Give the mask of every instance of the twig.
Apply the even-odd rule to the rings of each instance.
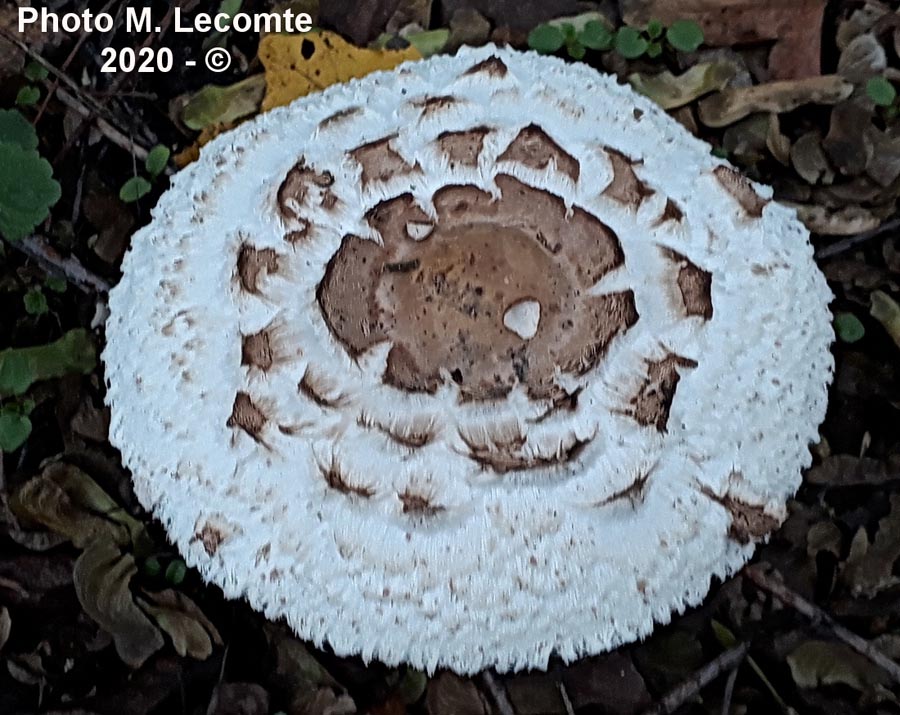
[[[725,651],[715,658],[667,693],[661,700],[652,707],[645,711],[644,715],[666,715],[672,713],[687,702],[697,696],[701,690],[715,680],[724,673],[736,669],[745,658],[749,650],[749,643],[745,642]]]
[[[56,92],[57,97],[62,103],[82,116],[87,121],[93,120],[97,128],[109,141],[143,161],[150,152],[131,138],[127,136],[101,117],[95,115],[90,108],[83,104],[80,100],[60,87]]]
[[[732,669],[727,681],[723,699],[721,711],[722,715],[730,715],[734,689],[739,671],[739,665]]]
[[[85,293],[98,292],[108,292],[111,288],[111,284],[106,280],[95,274],[83,266],[75,256],[64,257],[45,239],[36,236],[32,236],[16,242],[11,242],[7,244],[38,263],[43,268],[49,272],[62,277]]]
[[[517,715],[505,688],[494,676],[493,671],[487,670],[482,673],[481,679],[494,700],[501,715]]]
[[[765,574],[760,566],[755,566],[746,569],[744,573],[757,587],[769,593],[810,620],[814,624],[825,625],[836,637],[886,671],[896,683],[900,683],[900,665],[886,655],[865,639],[841,625],[825,612],[786,586],[776,570],[771,574]]]
[[[841,254],[882,235],[900,229],[900,217],[884,223],[877,227],[868,231],[843,239],[822,248],[815,253],[816,259],[823,259],[832,257]]]
[[[561,679],[557,683],[557,684],[565,709],[567,715],[576,715],[570,698],[564,683]]]

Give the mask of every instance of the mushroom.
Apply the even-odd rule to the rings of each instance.
[[[740,568],[767,534],[782,522],[824,415],[832,370],[829,290],[812,257],[807,233],[792,211],[771,201],[771,190],[747,180],[646,99],[582,64],[487,46],[374,74],[272,111],[209,143],[198,162],[177,175],[125,258],[122,281],[111,294],[105,354],[113,442],[120,448],[140,499],[163,523],[187,562],[232,598],[241,597],[271,618],[284,617],[299,635],[342,654],[463,673],[545,667],[553,652],[568,661],[637,639],[705,597],[712,577],[725,578]]]

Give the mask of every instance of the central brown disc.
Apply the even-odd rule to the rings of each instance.
[[[610,340],[638,320],[632,292],[594,296],[588,291],[598,279],[623,262],[618,241],[610,229],[581,209],[568,213],[559,198],[506,177],[498,178],[504,196],[499,200],[473,187],[447,187],[435,197],[438,220],[429,219],[406,195],[385,203],[369,220],[380,229],[384,246],[349,235],[331,261],[319,291],[319,301],[329,326],[351,354],[358,354],[384,339],[393,343],[383,381],[395,387],[416,392],[434,392],[448,375],[468,399],[490,399],[506,395],[518,382],[526,385],[532,398],[550,397],[559,392],[556,379],[559,372],[581,374],[596,365]]]

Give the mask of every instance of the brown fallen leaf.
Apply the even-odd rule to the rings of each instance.
[[[433,0],[399,0],[393,12],[383,28],[389,33],[399,33],[405,28],[416,25],[420,30],[428,28],[431,19]],[[329,2],[327,5],[333,4]]]
[[[113,637],[117,653],[129,667],[138,668],[164,645],[163,635],[136,604],[130,588],[130,580],[138,572],[133,555],[123,552],[113,543],[99,539],[92,542],[76,561],[73,573],[76,594],[86,613]]]
[[[716,62],[695,65],[682,74],[677,76],[668,71],[653,75],[635,73],[628,76],[628,81],[635,90],[651,99],[664,109],[674,109],[690,103],[707,94],[724,89],[737,72],[737,68],[732,63]]]
[[[871,296],[871,315],[882,324],[897,346],[900,347],[900,305],[889,295],[881,291],[874,291]]]
[[[629,25],[644,26],[653,18],[668,24],[680,19],[692,19],[699,23],[704,31],[705,44],[712,46],[732,46],[775,41],[769,57],[769,72],[772,79],[797,79],[820,75],[821,35],[826,0],[795,0],[788,2],[781,0],[621,0],[624,21]]]
[[[480,46],[487,42],[491,32],[491,23],[480,13],[471,7],[464,7],[454,12],[449,21],[449,26],[451,34],[445,51],[453,52],[463,45]]]
[[[615,651],[604,655],[583,659],[565,669],[562,676],[573,708],[579,711],[585,708],[603,708],[603,710],[624,715],[642,712],[652,704],[652,699],[643,678],[626,652]]]
[[[841,569],[841,577],[855,596],[874,597],[883,591],[900,583],[900,578],[893,573],[893,565],[900,557],[900,495],[894,494],[890,498],[891,512],[879,521],[874,540],[870,542],[866,529],[860,526],[852,541],[849,554]]]
[[[202,661],[210,656],[213,650],[213,645],[222,645],[222,639],[214,625],[188,596],[171,589],[162,591],[153,593],[143,592],[147,599],[141,598],[137,599],[138,605],[154,619],[159,627],[171,638],[176,653],[183,657],[188,656]]]
[[[235,682],[231,683],[219,683],[214,689],[205,715],[267,715],[270,711],[270,700],[268,692],[261,686],[254,683]]]
[[[880,226],[882,222],[891,212],[890,208],[877,210],[864,208],[859,206],[851,206],[835,210],[821,205],[802,204],[786,201],[781,202],[797,210],[798,216],[812,233],[829,236],[849,236],[871,230]]]
[[[537,25],[562,16],[573,16],[597,9],[597,3],[580,0],[555,0],[551,3],[546,0],[442,0],[439,4],[441,12],[441,22],[446,25],[455,12],[466,7],[475,9],[498,27],[506,26],[507,30],[528,32]]]
[[[421,59],[421,54],[412,46],[402,50],[372,50],[353,46],[334,33],[317,32],[300,35],[268,35],[260,41],[259,56],[265,68],[266,94],[261,106],[262,111],[267,111],[275,107],[285,105],[298,98],[326,88],[334,84],[362,77],[376,70],[389,70],[406,61]]]
[[[802,644],[786,657],[793,678],[798,687],[810,689],[831,685],[846,685],[860,692],[867,692],[877,685],[886,685],[889,681],[887,674],[865,657],[844,644],[827,641],[811,640]]]
[[[831,112],[829,132],[822,142],[822,146],[834,166],[845,176],[857,176],[863,173],[873,156],[873,144],[865,129],[871,124],[872,109],[857,101],[838,103]]]
[[[900,480],[900,469],[892,472],[884,461],[871,458],[859,458],[851,455],[837,454],[828,457],[807,472],[804,479],[805,483],[818,486],[839,487],[866,485],[878,485],[894,480]]]
[[[775,159],[784,166],[788,166],[790,162],[791,140],[781,129],[780,116],[776,113],[769,114],[769,125],[766,142],[767,147]]]
[[[838,61],[837,73],[849,81],[856,83],[861,83],[874,76],[882,73],[887,67],[887,56],[884,48],[877,38],[871,33],[864,33],[854,38],[843,50]]]
[[[698,108],[701,121],[708,126],[716,128],[727,126],[755,112],[768,112],[781,113],[790,111],[807,104],[835,104],[849,98],[855,87],[836,74],[805,79],[780,81],[742,88],[731,88],[701,100]]]
[[[450,713],[457,715],[485,715],[489,711],[484,698],[474,684],[471,679],[464,679],[451,672],[444,671],[430,680],[426,694],[426,707],[429,715],[443,715]]]
[[[8,609],[4,606],[0,606],[0,651],[1,653],[10,635],[12,623]]]
[[[809,184],[830,183],[834,180],[835,175],[822,146],[822,136],[816,131],[810,131],[801,136],[792,146],[790,152],[791,164],[796,172]]]

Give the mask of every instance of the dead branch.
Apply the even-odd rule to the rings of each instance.
[[[869,241],[889,233],[897,231],[900,227],[900,217],[886,222],[875,228],[868,231],[845,238],[820,249],[815,254],[815,258],[820,260],[836,256],[851,250]]]
[[[490,693],[501,715],[516,715],[515,710],[510,700],[507,692],[505,686],[496,679],[492,671],[486,670],[481,674],[481,679],[485,687]]]
[[[111,289],[111,285],[108,281],[85,268],[75,256],[62,256],[46,239],[36,236],[31,236],[19,241],[6,243],[37,263],[48,272],[64,278],[70,283],[86,293],[97,292],[107,292]]]
[[[644,715],[667,715],[674,712],[683,705],[697,696],[701,690],[725,673],[737,669],[747,655],[749,648],[749,643],[742,643],[725,651],[704,666],[663,696],[659,702],[644,712]]]
[[[774,571],[770,574],[765,573],[762,566],[755,566],[745,569],[744,573],[749,580],[762,590],[769,593],[783,603],[806,617],[815,625],[822,625],[832,632],[834,636],[867,658],[887,672],[895,682],[900,683],[900,665],[886,655],[865,639],[841,625],[825,612],[786,586],[778,572]]]

